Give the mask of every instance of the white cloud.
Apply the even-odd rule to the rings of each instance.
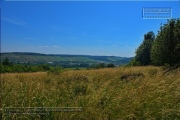
[[[60,46],[54,45],[52,46],[36,46],[39,48],[51,48],[49,47],[54,48],[58,48]]]
[[[24,21],[19,19],[15,17],[1,17],[2,20],[7,22],[13,24],[25,27],[26,26],[28,25],[24,22]]]

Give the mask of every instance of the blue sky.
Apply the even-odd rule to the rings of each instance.
[[[147,7],[172,7],[172,17],[176,18],[180,17],[180,1],[153,2],[141,1],[132,2],[130,1],[126,2],[122,1],[110,2],[111,1],[105,2],[96,2],[62,2],[58,1],[50,2],[17,2],[7,1],[0,3],[1,9],[1,52],[33,52],[51,54],[65,54],[88,55],[109,55],[127,57],[131,57],[135,55],[135,50],[140,44],[143,40],[144,34],[150,31],[152,31],[156,34],[159,29],[161,23],[164,23],[168,20],[164,19],[142,19],[142,8]]]

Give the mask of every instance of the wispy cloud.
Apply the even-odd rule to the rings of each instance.
[[[52,46],[36,46],[39,48],[58,48],[60,46],[54,45]]]
[[[2,16],[1,18],[2,20],[7,22],[13,24],[25,27],[26,26],[27,26],[26,22],[25,22],[22,20],[18,18],[14,17],[4,17]]]
[[[56,48],[59,47],[55,45],[52,47]]]

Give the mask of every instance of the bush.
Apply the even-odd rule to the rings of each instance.
[[[115,65],[111,63],[109,64],[107,64],[108,69],[109,68],[111,68],[115,67]]]
[[[49,73],[53,74],[58,75],[64,71],[62,67],[58,66],[54,67],[53,67],[49,70],[48,74]]]
[[[131,60],[130,63],[129,63],[125,66],[140,66],[141,65],[140,62],[135,60],[135,58]]]

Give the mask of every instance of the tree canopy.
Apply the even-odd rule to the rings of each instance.
[[[144,35],[144,39],[143,41],[137,49],[135,53],[136,53],[135,58],[128,64],[132,66],[141,65],[158,65],[165,66],[163,65],[174,66],[180,66],[180,19],[169,19],[165,24],[161,25],[157,35],[155,36],[153,32],[151,31]]]
[[[149,32],[148,33],[144,35],[144,40],[141,45],[140,45],[136,51],[136,53],[135,60],[140,62],[141,65],[147,65],[151,64],[151,61],[150,54],[153,42],[155,38],[155,36],[153,32],[151,31]]]
[[[175,66],[180,64],[180,20],[178,19],[170,19],[172,20],[168,20],[168,22],[162,26],[160,28],[160,32],[159,30],[156,38],[153,44],[151,52],[151,59],[154,65],[163,65],[167,64],[171,66]]]

